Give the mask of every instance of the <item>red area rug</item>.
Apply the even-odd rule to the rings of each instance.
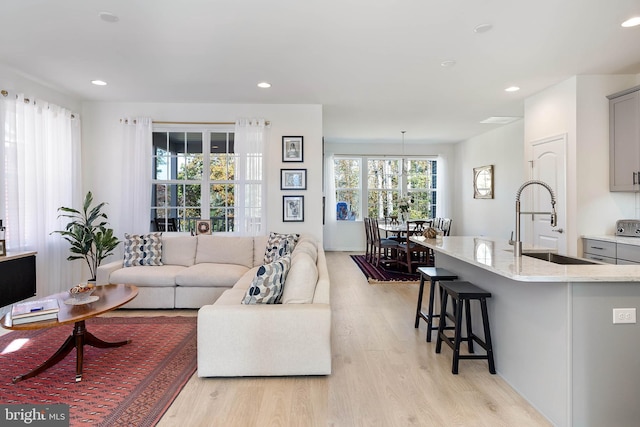
[[[355,262],[367,279],[369,283],[403,282],[406,283],[419,283],[420,278],[418,274],[408,274],[405,270],[405,272],[384,268],[383,266],[377,267],[367,261],[364,255],[351,255],[352,260]]]
[[[75,383],[76,353],[74,349],[64,360],[35,377],[13,384],[12,377],[23,374],[38,366],[52,354],[72,332],[73,325],[66,325],[55,328],[31,331],[14,331],[0,337],[0,404],[69,404],[70,426],[88,425],[105,426],[123,425],[130,426],[151,426],[155,425],[196,370],[196,317],[106,317],[86,320],[87,330],[105,341],[133,340],[129,344],[115,348],[97,348],[85,345],[83,377],[81,382]],[[9,344],[25,338],[29,340],[18,350],[9,352]]]

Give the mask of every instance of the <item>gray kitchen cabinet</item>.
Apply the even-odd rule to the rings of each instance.
[[[610,191],[619,191],[636,192],[640,191],[640,85],[608,96],[609,101],[610,123]]]
[[[623,244],[617,243],[617,264],[640,264],[640,246]]]
[[[590,259],[596,261],[612,264],[616,264],[616,243],[592,239],[583,239],[583,258]]]

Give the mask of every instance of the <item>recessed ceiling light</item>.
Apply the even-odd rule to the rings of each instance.
[[[507,124],[515,121],[521,118],[519,117],[505,116],[494,116],[486,119],[480,122],[480,123],[485,124]]]
[[[490,31],[493,27],[493,25],[488,23],[478,24],[474,29],[474,32],[477,33],[484,33]]]
[[[446,61],[442,61],[440,65],[445,68],[452,67],[457,64],[455,60],[444,60]]]
[[[105,86],[108,84],[104,81],[100,80],[92,80],[91,83],[98,86]]]
[[[632,27],[640,25],[640,17],[634,17],[625,21],[620,25],[623,27]]]
[[[106,22],[110,23],[114,23],[119,21],[119,17],[109,12],[100,12],[99,15],[100,19]]]
[[[257,86],[261,88],[270,88],[271,86],[271,84],[267,82],[259,82]]]
[[[520,90],[520,88],[516,86],[510,86],[505,89],[505,91],[510,92],[515,92]]]

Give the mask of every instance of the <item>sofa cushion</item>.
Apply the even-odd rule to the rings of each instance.
[[[197,240],[196,236],[179,236],[169,237],[163,234],[162,243],[163,241],[162,252],[162,260],[163,264],[175,265],[179,265],[188,267],[194,265],[196,256]]]
[[[257,267],[261,266],[264,262],[265,249],[269,236],[263,235],[265,236],[254,236],[254,262],[253,267]]]
[[[175,279],[177,275],[187,267],[171,265],[164,265],[162,266],[137,266],[119,269],[111,273],[109,277],[110,283],[121,283],[132,284],[138,286],[147,286],[162,287],[175,286]]]
[[[299,303],[301,304],[312,303],[318,278],[318,271],[316,263],[308,253],[300,252],[292,260],[292,264],[285,281],[281,301],[283,304],[294,303]]]
[[[236,264],[251,268],[254,266],[253,259],[253,237],[241,237],[237,236],[227,237],[212,235],[197,235],[198,244],[197,242],[196,264],[205,263]]]
[[[202,287],[231,287],[250,269],[244,266],[235,264],[213,263],[199,263],[183,270],[176,276],[175,284],[179,286]]]
[[[246,291],[250,286],[252,282],[256,275],[259,265],[258,267],[254,267],[246,272],[233,286],[233,289],[240,289]]]
[[[285,239],[289,241],[291,247],[294,247],[299,237],[299,234],[284,234],[273,232],[271,232],[267,241],[264,256],[264,263],[266,264],[271,262],[275,260],[277,255],[278,248],[279,248],[282,240]]]
[[[162,233],[152,233],[141,235],[125,233],[124,250],[124,258],[123,267],[144,266],[159,266],[163,265],[162,260]]]
[[[286,279],[287,274],[291,264],[291,257],[288,255],[279,258],[273,262],[258,267],[256,274],[242,301],[242,304],[273,304],[277,303],[281,295],[283,285]]]
[[[318,262],[317,261],[317,246],[312,241],[308,240],[298,242],[292,254],[293,259],[300,253],[305,253],[311,257],[314,263]]]

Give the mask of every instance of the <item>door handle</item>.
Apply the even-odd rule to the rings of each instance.
[[[550,231],[555,232],[562,234],[565,231],[561,228],[557,229],[553,229]]]
[[[636,185],[637,183],[637,172],[633,172],[633,185]]]

